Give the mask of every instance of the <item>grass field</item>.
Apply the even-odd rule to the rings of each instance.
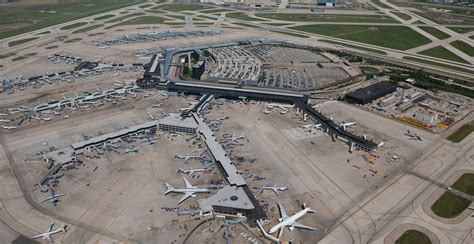
[[[465,27],[447,27],[450,29],[454,31],[462,34],[465,33],[472,31],[474,31],[474,26],[473,28]]]
[[[431,242],[431,240],[423,233],[419,231],[415,230],[407,230],[394,242],[397,244],[430,244]]]
[[[474,71],[466,69],[459,67],[454,66],[442,63],[426,60],[421,59],[412,57],[403,57],[403,59],[426,64],[440,67],[453,70],[459,71],[470,74],[474,74]]]
[[[378,0],[372,0],[372,2],[379,6],[383,8],[389,9],[393,9],[391,7],[383,3]]]
[[[226,14],[226,17],[233,18],[241,20],[250,21],[264,21],[266,20],[256,19],[258,18],[253,18],[249,16],[244,13],[240,12],[231,12]]]
[[[144,15],[144,13],[132,13],[134,14],[130,14],[116,18],[106,21],[104,22],[107,23],[114,23],[122,21],[129,18],[139,16]]]
[[[441,46],[437,46],[433,48],[431,48],[417,53],[429,56],[453,61],[463,63],[467,63],[468,65],[468,62],[458,56],[447,49]]]
[[[108,28],[106,29],[111,28],[118,26],[135,25],[154,24],[163,24],[166,19],[156,16],[141,16],[143,17],[138,17],[119,23],[112,26],[106,27]]]
[[[218,18],[214,17],[211,17],[202,15],[198,15],[198,17],[206,19],[215,20],[219,19]]]
[[[256,16],[264,18],[284,21],[313,22],[355,22],[374,23],[372,22],[381,23],[397,23],[399,22],[388,16],[376,15],[359,15],[337,14],[322,14],[312,13],[308,14],[304,13],[259,13],[261,14],[256,14]]]
[[[229,12],[234,10],[227,9],[215,8],[217,9],[214,9],[202,10],[198,12],[205,13],[214,13]]]
[[[112,14],[107,14],[109,15],[105,15],[94,18],[94,20],[102,20],[114,17],[116,16]]]
[[[463,125],[456,131],[446,138],[449,140],[453,142],[458,143],[462,141],[465,138],[471,133],[474,131],[474,121],[471,121],[471,123]]]
[[[352,48],[366,51],[381,54],[386,55],[386,53],[382,51],[369,48],[361,47],[353,45],[347,44],[346,44],[339,42],[328,40],[321,40],[319,41],[324,42],[339,45],[348,47]]]
[[[166,4],[152,8],[155,9],[159,9],[174,12],[189,11],[193,11],[209,9],[213,9],[216,8],[208,5],[194,4]]]
[[[11,52],[13,53],[0,54],[0,59],[4,59],[14,55],[17,53]]]
[[[472,173],[464,173],[452,186],[453,188],[472,196],[474,196],[474,174]],[[473,127],[474,125],[474,124],[472,125]]]
[[[68,39],[63,42],[65,43],[71,43],[76,42],[82,40],[82,38],[74,38],[72,39]]]
[[[452,42],[450,44],[459,50],[467,54],[472,57],[473,55],[474,57],[474,47],[462,41],[458,41],[460,40]]]
[[[78,19],[131,5],[143,2],[146,0],[82,0],[76,3],[66,3],[46,5],[36,6],[6,6],[0,7],[0,21],[2,27],[6,27],[9,29],[1,32],[0,33],[0,39],[9,37],[28,32]]]
[[[267,25],[276,26],[282,26],[292,24],[290,23],[266,23]]]
[[[8,43],[8,46],[11,47],[22,44],[28,42],[38,39],[40,37],[31,37],[33,38],[28,38],[12,41]]]
[[[444,218],[453,218],[457,216],[463,212],[471,203],[472,202],[468,200],[453,194],[450,192],[446,192],[432,205],[431,210],[437,215]]]
[[[399,17],[404,20],[410,20],[411,18],[411,16],[404,13],[403,13],[396,11],[391,11],[391,13]]]
[[[353,25],[306,25],[294,27],[291,29],[312,33],[329,36],[355,41],[374,45],[384,47],[402,50],[406,50],[412,48],[429,43],[429,39],[419,34],[415,31],[405,26],[375,26]]]
[[[283,34],[297,37],[304,38],[309,38],[308,36],[294,33],[286,32],[282,31],[272,30],[272,32]]]
[[[453,218],[457,216],[465,210],[471,203],[471,201],[455,195],[448,191],[446,191],[431,207],[432,211],[439,216],[445,218]],[[474,195],[474,174],[470,173],[466,173],[459,178],[452,186],[453,188],[470,195]]]
[[[98,25],[94,25],[90,26],[77,30],[71,33],[75,34],[80,33],[81,33],[96,29],[105,25],[101,24],[96,24]]]
[[[41,35],[48,34],[51,32],[49,31],[45,31],[40,33],[34,34],[37,35]]]
[[[23,60],[36,55],[38,53],[29,53],[13,58],[12,61],[18,61]]]
[[[420,26],[419,28],[425,31],[439,39],[442,40],[450,37],[450,35],[443,32],[433,27],[424,26]]]
[[[75,23],[61,27],[60,29],[63,30],[67,30],[75,28],[88,24],[88,22],[78,22],[76,23]]]

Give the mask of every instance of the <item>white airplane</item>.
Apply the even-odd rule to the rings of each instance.
[[[65,194],[55,194],[53,189],[51,188],[49,188],[48,192],[50,196],[42,201],[40,202],[42,203],[48,201],[52,201],[50,202],[54,205],[52,206],[56,206],[57,202],[59,201],[58,198],[58,197],[65,196]]]
[[[137,146],[133,145],[131,146],[127,148],[126,147],[125,153],[128,153],[133,152],[137,153],[139,152],[139,148]]]
[[[172,192],[175,193],[184,193],[185,195],[179,200],[178,204],[179,204],[185,200],[190,197],[195,197],[195,193],[206,193],[210,192],[210,190],[205,188],[199,188],[195,186],[193,186],[184,176],[183,179],[185,184],[185,188],[180,189],[176,189],[171,186],[170,184],[166,183],[165,184],[167,189],[164,195],[166,195]]]
[[[272,186],[264,186],[260,187],[260,194],[263,193],[264,190],[272,190],[276,195],[280,195],[278,193],[278,191],[284,191],[288,190],[289,186],[288,184],[286,185],[275,184]]]
[[[50,240],[48,241],[53,242],[53,238],[51,236],[55,234],[63,232],[67,232],[66,227],[67,229],[67,225],[65,224],[64,223],[61,227],[54,230],[53,231],[54,222],[52,222],[50,226],[46,232],[44,233],[38,234],[30,238],[33,239],[41,238],[45,240]]]
[[[6,123],[10,122],[10,120],[0,119],[0,123]]]
[[[344,129],[342,130],[346,130],[347,127],[350,127],[357,124],[357,122],[346,122],[348,123],[343,122],[339,125]]]
[[[153,104],[152,107],[154,108],[159,107],[163,104],[161,103],[157,103],[159,104]]]
[[[8,130],[12,129],[16,129],[18,127],[14,126],[6,126],[2,125],[3,128]]]
[[[411,140],[416,140],[423,141],[423,139],[416,133],[412,133],[408,128],[407,131],[405,134],[405,135],[409,136]]]
[[[194,169],[190,167],[186,168],[178,168],[177,171],[179,173],[183,173],[191,176],[195,173],[197,172],[201,172],[207,170],[204,168],[198,169]]]
[[[185,162],[189,160],[194,158],[198,159],[199,157],[199,159],[203,157],[200,155],[181,155],[177,154],[173,157],[180,159],[184,159]]]
[[[319,129],[321,126],[321,124],[308,124],[310,125],[305,125],[300,128],[303,128],[305,130],[315,129]]]
[[[287,108],[293,108],[295,107],[294,103],[293,105],[281,104],[271,103],[266,106],[270,108],[277,107],[278,107],[283,110],[287,110]]]
[[[158,119],[149,112],[147,112],[148,116],[151,120],[156,120]]]
[[[102,49],[106,49],[111,47],[109,46],[102,46],[98,48]]]
[[[43,120],[48,121],[50,121],[52,119],[48,117],[44,117]]]
[[[269,234],[276,233],[274,232],[279,231],[278,238],[280,237],[285,227],[290,227],[288,228],[292,231],[294,228],[298,228],[310,230],[316,230],[315,228],[304,225],[300,223],[296,222],[296,220],[304,216],[308,212],[312,213],[314,212],[311,208],[306,206],[306,204],[303,204],[303,209],[300,211],[291,216],[288,216],[285,211],[283,207],[279,202],[278,205],[280,211],[280,215],[281,217],[279,219],[280,223],[274,226],[269,230]]]
[[[70,116],[68,115],[67,115],[62,118],[62,119],[66,119]]]
[[[239,139],[241,139],[245,138],[244,135],[236,136],[235,132],[232,136],[228,136],[226,137],[225,135],[224,139],[229,140],[227,141],[231,140],[230,141],[238,142]]]

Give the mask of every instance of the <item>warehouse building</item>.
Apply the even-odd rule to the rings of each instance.
[[[345,99],[350,102],[355,103],[362,104],[366,104],[374,100],[387,95],[395,91],[396,90],[396,86],[385,82],[380,82],[360,89],[347,94],[346,93]]]

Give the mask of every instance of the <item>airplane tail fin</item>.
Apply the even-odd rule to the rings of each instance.
[[[67,232],[67,225],[65,224],[63,224],[61,228],[61,229],[63,232]]]
[[[164,194],[165,195],[173,191],[174,189],[170,184],[166,183],[165,182],[166,189],[167,189]]]
[[[311,204],[309,203],[310,204],[303,203],[303,208],[307,209],[308,211],[307,212],[312,213],[316,212],[312,209],[311,208]]]

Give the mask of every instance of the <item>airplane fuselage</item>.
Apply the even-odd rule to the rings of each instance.
[[[292,229],[291,227],[294,222],[303,216],[311,209],[308,208],[306,208],[298,212],[284,220],[283,220],[278,224],[271,228],[269,232],[270,234],[274,233],[287,226],[290,226],[290,229]]]

